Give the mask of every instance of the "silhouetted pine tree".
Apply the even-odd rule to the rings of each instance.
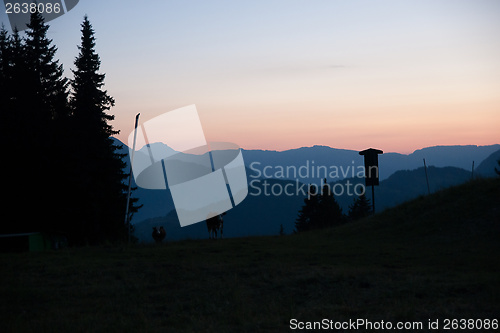
[[[11,159],[13,163],[8,165],[11,169],[10,172],[19,172],[25,160],[27,149],[31,150],[29,137],[30,135],[31,122],[28,118],[31,111],[27,108],[27,102],[29,98],[27,78],[28,68],[25,56],[25,40],[20,37],[19,33],[16,29],[12,36],[8,36],[7,32],[3,26],[0,32],[1,54],[0,96],[1,107],[2,125],[1,131],[2,141],[5,145],[6,153]],[[35,159],[37,152],[33,152]]]
[[[25,79],[29,81],[24,83],[26,89],[25,93],[32,99],[27,102],[37,107],[30,110],[30,118],[38,131],[40,131],[36,133],[44,139],[51,135],[46,133],[54,128],[50,125],[51,121],[59,117],[66,117],[68,113],[67,104],[68,91],[67,93],[68,81],[63,75],[63,66],[54,59],[57,50],[56,46],[52,45],[52,40],[47,37],[47,32],[49,25],[45,24],[43,16],[40,13],[36,12],[31,15],[30,22],[26,31],[25,57],[28,73]],[[46,139],[42,142],[46,144]]]
[[[69,213],[66,203],[72,182],[67,169],[71,166],[67,162],[71,149],[67,132],[69,114],[68,95],[68,80],[63,76],[64,72],[63,67],[55,57],[57,48],[47,36],[49,25],[45,23],[44,18],[40,13],[36,12],[31,14],[28,26],[24,48],[18,51],[24,52],[24,62],[14,66],[21,68],[21,73],[14,73],[22,78],[23,82],[16,82],[16,86],[23,86],[19,90],[23,92],[22,96],[16,96],[27,118],[22,123],[28,131],[24,134],[29,140],[27,149],[34,151],[37,161],[36,172],[31,172],[34,176],[30,183],[39,190],[34,191],[26,190],[35,193],[30,203],[40,203],[36,215],[33,219],[37,224],[37,230],[52,232],[67,232]],[[23,57],[16,55],[20,62]],[[34,156],[30,156],[32,162]]]
[[[12,40],[3,24],[0,28],[0,103],[1,109],[0,114],[1,118],[0,125],[0,137],[5,144],[8,140],[7,134],[13,134],[9,130],[12,114],[10,109],[11,89],[12,84],[10,75],[12,63]],[[7,149],[11,149],[11,147],[7,147]],[[8,153],[12,153],[9,150]]]
[[[20,36],[18,31],[14,30],[12,37],[8,36],[7,32],[2,25],[1,37],[2,41],[2,66],[2,88],[0,91],[2,98],[2,113],[5,117],[5,129],[11,136],[19,132],[22,121],[24,117],[24,111],[22,107],[23,102],[25,102],[26,84],[28,68],[25,57],[25,42]]]
[[[2,141],[7,147],[8,164],[3,174],[8,175],[5,186],[9,192],[9,201],[7,205],[13,213],[22,217],[22,223],[10,221],[12,226],[5,228],[15,232],[32,231],[48,231],[54,228],[54,214],[57,210],[57,196],[60,192],[58,177],[62,170],[54,157],[60,154],[60,144],[58,128],[55,120],[61,117],[66,119],[69,114],[67,104],[67,80],[63,76],[63,68],[55,58],[56,48],[47,36],[48,27],[39,13],[33,13],[30,17],[30,22],[26,31],[26,38],[21,38],[16,30],[12,37],[8,37],[4,27],[0,33],[1,63],[1,73],[2,97]]]
[[[0,105],[2,105],[2,110],[6,106],[8,105],[10,97],[7,89],[9,89],[9,80],[8,76],[9,68],[11,64],[11,46],[10,48],[11,39],[3,23],[0,29]],[[3,110],[2,111],[2,127],[5,125],[4,118],[6,115]]]
[[[320,190],[314,185],[309,185],[308,197],[304,201],[304,205],[299,213],[295,223],[295,232],[307,231],[308,230],[328,227],[337,225],[342,223],[344,219],[341,208],[337,202],[325,178],[324,184]]]
[[[315,223],[317,228],[321,228],[333,226],[341,224],[344,220],[342,209],[336,200],[334,196],[333,192],[327,182],[324,178],[324,183],[320,194],[319,195],[319,212],[318,221]]]
[[[86,17],[82,26],[82,41],[79,55],[75,61],[76,68],[72,82],[73,93],[69,102],[67,79],[63,77],[63,68],[55,58],[56,48],[47,36],[48,27],[40,13],[33,13],[24,39],[16,30],[10,37],[3,26],[0,30],[0,92],[1,138],[7,160],[3,165],[4,187],[9,195],[4,204],[16,218],[0,220],[1,233],[43,231],[51,233],[60,232],[68,236],[71,243],[93,243],[106,239],[114,240],[126,235],[127,230],[123,223],[125,206],[124,163],[121,155],[116,154],[114,142],[111,136],[118,133],[107,123],[114,118],[106,113],[115,102],[103,89],[105,74],[99,74],[100,60],[94,49],[95,43],[93,30]],[[131,199],[130,216],[137,211],[136,199]]]
[[[73,72],[75,78],[71,81],[72,93],[70,103],[72,108],[74,124],[75,144],[78,153],[76,157],[75,170],[79,180],[75,195],[79,204],[77,209],[78,219],[75,223],[75,229],[80,237],[76,240],[80,243],[86,242],[95,243],[106,239],[113,240],[124,238],[127,230],[124,224],[124,213],[126,202],[126,187],[123,180],[128,176],[124,173],[125,163],[121,160],[124,156],[115,152],[117,148],[111,136],[120,133],[107,123],[115,117],[106,113],[114,104],[114,99],[103,89],[105,74],[99,73],[100,65],[100,59],[95,50],[95,42],[94,31],[86,15],[81,26],[81,43],[78,47],[80,52],[74,63],[76,68]],[[132,207],[132,211],[137,208]]]
[[[15,182],[11,177],[19,176],[13,172],[17,169],[14,167],[15,160],[11,160],[12,157],[16,157],[14,154],[16,150],[14,146],[14,142],[12,138],[13,132],[10,127],[13,119],[10,105],[11,97],[11,79],[10,75],[12,63],[12,40],[2,23],[0,30],[0,139],[2,143],[2,154],[4,154],[2,160],[2,174],[4,178],[2,184],[4,194],[2,202],[4,216],[8,209],[15,213],[16,206],[14,207],[15,200],[13,199],[12,195],[16,196],[17,193],[13,192]],[[12,223],[5,215],[0,221],[0,233],[7,233],[14,232]]]
[[[298,214],[298,216],[295,222],[295,228],[294,232],[301,232],[313,229],[315,224],[318,219],[319,211],[319,197],[317,189],[315,185],[309,185],[308,192],[308,198],[304,198],[304,204]],[[313,187],[316,191],[312,192]]]
[[[349,220],[355,220],[371,215],[372,211],[372,208],[369,199],[366,198],[365,194],[363,194],[357,198],[355,198],[353,204],[349,206],[349,211],[348,216]]]
[[[13,55],[19,51],[19,55],[24,56],[19,50],[23,47],[19,35],[16,30],[14,37],[9,36],[3,24],[0,31],[0,113],[1,117],[0,124],[0,139],[3,144],[3,150],[4,157],[2,165],[3,185],[5,194],[3,202],[3,207],[11,212],[11,216],[23,212],[22,205],[20,201],[24,202],[24,196],[26,189],[29,184],[22,172],[23,166],[28,160],[21,151],[27,145],[22,145],[26,140],[20,135],[24,113],[19,107],[15,107],[16,96],[21,94],[16,91],[15,81],[20,80],[14,75],[14,71],[19,71],[22,69],[14,65],[22,61]],[[8,218],[0,219],[0,232],[5,233],[22,232],[31,229],[32,218],[27,213],[28,221],[20,225],[15,226],[15,222]]]

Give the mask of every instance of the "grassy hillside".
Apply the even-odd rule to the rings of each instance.
[[[225,224],[224,235],[229,238],[236,237],[271,235],[278,235],[282,224],[286,233],[293,233],[298,212],[303,205],[305,196],[301,195],[300,188],[307,189],[305,184],[298,184],[294,181],[278,179],[258,179],[248,177],[250,186],[248,195],[242,203],[230,210],[224,218]],[[377,212],[389,208],[427,193],[426,179],[424,167],[413,170],[400,170],[381,182],[376,189],[376,196]],[[205,223],[198,223],[185,227],[181,227],[176,212],[173,210],[164,216],[148,219],[135,224],[135,230],[134,234],[142,243],[154,242],[151,235],[152,227],[164,226],[167,233],[167,240],[198,239],[207,239],[207,231]],[[471,179],[471,173],[460,168],[450,167],[440,168],[428,167],[428,173],[431,192],[463,183]],[[345,192],[341,195],[335,197],[346,215],[349,211],[349,207],[353,202],[357,184],[364,184],[364,178],[349,178],[336,182],[330,183],[330,187],[336,193]],[[277,186],[277,193],[285,188],[293,195],[287,195],[283,192],[279,195],[272,195],[273,186]],[[371,201],[371,189],[367,188],[367,197]],[[339,189],[335,186],[342,185]],[[267,189],[263,184],[267,183]],[[290,189],[285,187],[290,185]]]
[[[389,322],[408,321],[421,322],[427,327],[428,320],[444,319],[499,318],[500,314],[500,179],[475,181],[409,202],[367,219],[333,229],[309,232],[300,235],[230,239],[216,241],[202,240],[170,243],[159,246],[143,246],[127,247],[116,246],[83,248],[41,253],[0,254],[0,318],[3,332],[22,331],[77,331],[242,332],[289,332],[290,319],[313,321],[325,318],[337,321],[364,319]]]

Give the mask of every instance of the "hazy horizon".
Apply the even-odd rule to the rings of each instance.
[[[276,149],[258,148],[254,148],[240,147],[241,149],[246,150],[254,150],[271,151],[282,152],[286,151],[299,149],[303,148],[326,147],[334,149],[342,150],[359,151],[370,148],[377,148],[375,147],[366,147],[362,149],[357,149],[342,147],[338,147],[319,144],[304,146],[300,146],[287,149],[278,150]],[[386,151],[382,149],[384,152],[384,154],[389,153],[395,153],[405,155],[410,155],[416,151],[428,148],[437,147],[463,147],[467,146],[478,147],[483,147],[487,146],[500,145],[500,143],[491,143],[493,144],[479,145],[474,144],[452,145],[436,145],[421,147],[415,149],[409,152],[390,151]],[[119,140],[128,147],[127,143],[122,140],[117,136],[113,136],[114,138]],[[136,151],[144,150],[147,145],[140,147],[136,147]],[[151,142],[152,145],[159,142]]]

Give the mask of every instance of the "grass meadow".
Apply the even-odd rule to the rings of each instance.
[[[290,332],[290,320],[307,321],[363,319],[390,322],[409,321],[422,322],[426,332],[429,320],[460,319],[500,319],[500,179],[476,181],[414,200],[366,219],[329,229],[284,236],[181,241],[158,245],[115,245],[75,248],[35,253],[0,253],[0,324],[3,332]],[[224,231],[229,235],[231,226],[227,224]]]

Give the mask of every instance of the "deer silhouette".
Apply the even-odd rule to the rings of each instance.
[[[220,237],[222,240],[223,236],[223,217],[221,217],[227,213],[223,213],[209,218],[206,221],[208,231],[209,235],[209,239],[217,239],[217,235],[219,230],[220,230]]]
[[[153,229],[152,236],[156,243],[162,243],[166,236],[166,232],[163,227],[164,226],[160,226],[158,230],[158,227],[153,227]]]

